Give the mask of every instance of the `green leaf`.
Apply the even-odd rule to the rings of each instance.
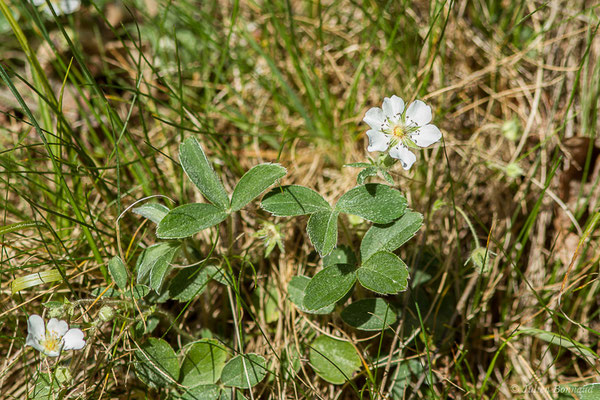
[[[379,170],[384,179],[391,185],[394,185],[394,181],[392,177],[389,172],[385,169],[381,169]]]
[[[353,377],[351,376],[361,367],[361,360],[354,347],[348,342],[334,339],[328,336],[323,335],[316,338],[313,342],[310,350],[309,359],[312,366],[315,371],[320,377],[328,382],[335,384],[342,384]]]
[[[305,291],[307,286],[311,279],[305,276],[294,276],[290,281],[288,285],[288,294],[289,298],[296,307],[301,311],[306,313],[315,314],[329,314],[335,309],[335,303],[322,308],[315,310],[310,310],[305,307],[304,306]]]
[[[190,389],[183,389],[186,391],[178,397],[181,400],[217,400],[221,399],[220,395],[221,389],[216,385],[200,385]]]
[[[61,390],[61,385],[59,381],[50,374],[46,373],[39,373],[36,378],[34,382],[34,387],[32,391],[28,394],[27,399],[30,400],[45,400],[49,399],[58,398]]]
[[[135,351],[136,362],[136,372],[138,377],[149,386],[158,388],[173,384],[177,382],[179,375],[179,365],[177,356],[169,344],[165,340],[154,338],[149,338],[148,342],[144,343],[139,349]]]
[[[313,245],[318,252],[322,256],[329,254],[337,244],[338,231],[337,229],[338,213],[329,211],[319,211],[311,215],[307,224],[307,231],[310,239]]]
[[[229,203],[229,198],[221,182],[214,171],[205,154],[202,147],[194,137],[190,137],[180,144],[180,152],[179,156],[181,164],[188,177],[192,181],[205,197],[209,201],[222,210],[228,209]]]
[[[357,265],[357,258],[351,248],[345,245],[343,245],[336,248],[329,254],[322,258],[323,266],[326,267],[336,264],[346,264]]]
[[[295,185],[277,187],[273,189],[263,197],[260,207],[276,216],[296,216],[310,214],[320,211],[331,211],[331,207],[327,201],[319,194],[313,190],[306,187]]]
[[[377,175],[377,171],[378,171],[377,167],[373,166],[369,166],[362,170],[361,170],[357,176],[357,184],[362,185],[363,185],[365,181],[368,177],[375,176]]]
[[[516,333],[520,335],[523,334],[536,337],[541,340],[564,348],[575,354],[587,359],[590,362],[598,359],[598,355],[589,347],[579,342],[565,336],[549,331],[542,330],[534,328],[520,328]]]
[[[277,180],[284,176],[287,172],[285,168],[278,164],[273,164],[268,163],[255,166],[244,174],[236,186],[232,196],[231,207],[232,212],[238,211],[276,182]]]
[[[412,238],[422,225],[423,217],[420,213],[412,211],[408,211],[399,219],[389,224],[383,225],[374,225],[368,230],[363,239],[360,247],[361,257],[364,261],[377,252],[382,251],[392,252]]]
[[[11,289],[12,295],[24,289],[40,285],[45,283],[49,283],[63,280],[62,279],[62,276],[59,270],[53,268],[48,270],[44,271],[37,272],[23,276],[18,277],[11,282]]]
[[[408,270],[406,264],[394,254],[389,252],[377,252],[366,261],[363,264],[357,271],[357,276],[360,283],[366,288],[381,294],[395,294],[407,289],[408,285]]]
[[[117,285],[121,289],[125,289],[127,286],[128,276],[125,264],[120,257],[116,256],[110,260],[108,264],[108,268],[112,278]]]
[[[572,388],[573,393],[577,394],[579,400],[595,400],[600,399],[600,383],[595,383],[591,384],[588,384],[581,387]]]
[[[148,295],[150,291],[150,290],[149,286],[139,284],[134,286],[131,290],[131,297],[132,295],[134,299],[141,299]]]
[[[233,394],[231,389],[223,388],[222,387],[220,394],[219,400],[250,400],[250,399],[242,394],[241,391],[237,391]]]
[[[199,267],[195,266],[182,269],[177,274],[170,282],[168,288],[169,298],[183,302],[187,302],[204,292],[210,280],[217,273],[210,266],[204,267]]]
[[[314,276],[308,284],[305,291],[304,306],[310,310],[317,310],[333,304],[342,298],[349,292],[356,280],[355,266],[346,264],[337,264],[323,269]]]
[[[65,305],[65,303],[58,301],[49,301],[44,303],[43,302],[43,306],[48,309],[51,310],[62,309]]]
[[[392,375],[392,393],[395,394],[396,398],[405,398],[405,389],[410,385],[412,381],[416,380],[425,375],[425,381],[428,385],[430,380],[428,374],[424,373],[424,368],[419,359],[409,359],[398,364],[396,371]]]
[[[157,317],[152,315],[145,319],[145,323],[141,320],[137,321],[133,329],[134,337],[140,337],[146,334],[151,334],[158,326],[161,320]]]
[[[169,266],[180,246],[180,243],[160,243],[151,246],[143,250],[138,259],[136,264],[137,278],[137,283],[144,283],[148,282],[151,271],[156,270],[154,274],[155,280],[156,281],[160,275],[164,275],[168,272]]]
[[[148,203],[140,207],[134,208],[131,211],[146,218],[152,221],[157,224],[161,221],[164,216],[169,212],[169,208],[161,204],[155,203]]]
[[[107,289],[106,287],[97,287],[91,290],[91,294],[93,297],[97,297],[101,295],[102,293],[102,297],[112,298],[113,297],[118,297],[122,294],[117,289],[111,288]]]
[[[342,319],[349,325],[357,329],[367,331],[381,331],[387,328],[397,320],[397,315],[387,303],[382,298],[373,298],[369,299],[362,299],[352,303],[341,312]]]
[[[247,389],[254,386],[263,380],[267,373],[265,358],[256,354],[247,354],[245,355],[238,355],[231,359],[225,366],[222,372],[221,379],[222,383],[226,386]]]
[[[176,239],[189,237],[203,230],[218,224],[227,218],[227,214],[221,209],[210,204],[202,203],[193,203],[180,206],[170,211],[161,221],[156,232],[157,237],[164,239]]]
[[[16,231],[25,229],[33,227],[44,227],[47,225],[42,222],[34,221],[24,221],[26,222],[22,222],[1,226],[0,227],[0,236],[3,235]]]
[[[357,215],[372,222],[385,224],[393,221],[401,216],[404,212],[406,208],[407,200],[400,192],[386,185],[371,183],[364,185],[358,186],[354,188],[342,195],[335,207],[337,211],[349,214]]]
[[[193,343],[188,349],[184,360],[181,366],[181,384],[190,387],[207,384],[213,384],[217,382],[221,376],[228,354],[227,350],[215,339],[203,339]]]

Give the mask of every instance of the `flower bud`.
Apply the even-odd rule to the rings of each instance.
[[[477,247],[471,254],[467,262],[471,261],[481,274],[488,273],[491,268],[491,256],[494,254],[487,249],[483,247]]]
[[[520,129],[519,124],[517,120],[513,118],[513,119],[504,122],[501,128],[502,134],[508,139],[512,141],[515,141],[519,139],[520,135]]]
[[[516,163],[511,163],[507,165],[505,170],[507,175],[509,178],[514,179],[518,177],[523,175],[524,173],[523,169]]]
[[[101,321],[106,322],[110,321],[114,318],[115,314],[113,308],[108,306],[103,306],[100,310],[98,316],[98,317]]]

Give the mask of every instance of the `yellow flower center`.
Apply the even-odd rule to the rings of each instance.
[[[46,334],[43,340],[40,341],[40,344],[44,347],[45,351],[50,352],[55,352],[59,350],[61,342],[62,337],[57,334],[56,332],[52,331],[46,331]]]
[[[397,125],[393,127],[392,134],[399,139],[402,139],[406,136],[406,132],[403,126],[401,125]]]

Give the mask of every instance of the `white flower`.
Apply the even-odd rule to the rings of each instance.
[[[48,356],[55,357],[59,355],[62,350],[75,350],[82,349],[86,343],[83,339],[84,335],[80,329],[69,329],[68,325],[65,321],[54,318],[50,319],[46,326],[44,326],[44,320],[38,315],[31,315],[28,320],[28,333],[26,341],[26,345],[31,346]]]
[[[57,15],[73,13],[79,9],[81,5],[81,0],[50,0],[49,2],[54,11]],[[32,4],[36,6],[43,6],[42,10],[48,14],[53,15],[51,11],[46,0],[31,0]]]
[[[432,116],[431,107],[419,100],[412,102],[405,111],[404,101],[399,97],[394,95],[390,98],[385,97],[381,108],[375,107],[367,111],[363,120],[371,129],[367,131],[369,142],[368,151],[385,151],[389,149],[389,155],[400,161],[404,169],[409,169],[416,160],[416,156],[408,148],[426,147],[440,140],[442,135],[440,131],[435,125],[431,124]]]

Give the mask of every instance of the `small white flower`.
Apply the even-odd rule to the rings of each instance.
[[[385,151],[389,149],[389,155],[400,161],[404,169],[408,170],[416,160],[416,156],[408,148],[426,147],[440,140],[442,135],[440,131],[435,125],[431,124],[432,116],[431,107],[419,100],[412,102],[405,111],[404,101],[399,97],[394,95],[390,98],[385,97],[381,108],[375,107],[367,111],[363,120],[372,128],[366,132],[369,138],[368,151]]]
[[[65,321],[54,318],[50,319],[46,326],[43,319],[38,315],[33,314],[28,318],[28,333],[26,341],[26,345],[31,346],[48,356],[56,357],[64,350],[78,350],[83,348],[86,344],[83,332],[79,329],[69,329],[68,325]]]
[[[66,14],[70,14],[76,11],[80,8],[81,4],[81,0],[50,0],[49,2],[54,11],[57,15]],[[31,0],[32,4],[36,6],[43,6],[42,10],[48,14],[53,15],[51,11],[46,0]]]

